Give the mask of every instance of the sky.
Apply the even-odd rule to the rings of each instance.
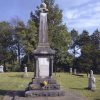
[[[94,32],[97,28],[100,30],[100,0],[55,0],[56,4],[58,4],[61,10],[62,8],[63,12],[63,23],[66,23],[67,26],[69,31],[73,29],[74,28],[81,33],[84,29],[88,31],[89,31],[90,34]],[[41,2],[41,0],[0,0],[0,21],[11,21],[11,19],[16,18],[20,18],[22,20],[26,23],[30,17],[30,12],[35,10],[38,4],[39,6]]]

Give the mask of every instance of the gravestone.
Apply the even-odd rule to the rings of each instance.
[[[22,77],[27,78],[28,77],[27,68],[28,67],[24,67],[24,76]]]
[[[74,69],[74,75],[76,75],[76,69]]]
[[[5,67],[2,65],[0,65],[0,71],[1,73],[4,72],[3,68]]]
[[[25,69],[25,73],[27,73],[27,67],[25,67],[24,71]]]
[[[72,74],[72,68],[70,68],[70,74]]]
[[[96,87],[95,82],[95,78],[93,74],[93,73],[92,69],[90,72],[90,75],[88,79],[88,89],[93,90],[95,90]]]
[[[34,78],[33,78],[31,83],[29,83],[28,87],[25,92],[25,96],[29,97],[44,96],[62,96],[64,95],[64,91],[60,89],[60,85],[58,84],[57,84],[56,80],[54,80],[52,76],[53,72],[53,61],[55,53],[55,51],[51,49],[48,41],[48,34],[47,15],[48,9],[46,8],[46,4],[43,2],[40,7],[39,9],[40,13],[40,17],[39,32],[39,39],[37,48],[33,52],[35,63],[35,65]]]

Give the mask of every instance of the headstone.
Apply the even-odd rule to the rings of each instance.
[[[25,73],[27,73],[27,67],[25,67]]]
[[[74,69],[74,75],[76,75],[76,69]]]
[[[27,68],[28,67],[24,67],[24,76],[22,77],[28,77]]]
[[[93,71],[91,69],[90,74],[90,75],[88,79],[88,89],[93,90],[95,90],[96,86],[95,84],[95,80],[96,80],[93,74]]]
[[[3,68],[5,67],[2,65],[0,67],[0,72],[4,72]]]
[[[72,74],[72,68],[70,68],[70,74]]]

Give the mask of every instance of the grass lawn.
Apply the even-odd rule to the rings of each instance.
[[[65,89],[69,90],[68,89],[76,92],[82,95],[83,96],[87,97],[88,99],[89,100],[100,100],[100,75],[95,75],[96,81],[96,91],[93,91],[95,92],[86,89],[88,85],[88,79],[86,74],[82,74],[85,76],[83,77],[82,77],[71,75],[67,73],[57,73],[56,78],[58,81],[63,87],[63,89],[67,90]]]
[[[66,89],[72,91],[74,91],[88,98],[88,100],[100,100],[100,75],[95,75],[96,79],[96,90],[95,92],[84,89],[87,87],[88,82],[86,74],[84,74],[84,77],[82,77],[71,75],[67,73],[56,73],[56,76],[54,73],[54,76],[62,87],[62,88],[66,90]],[[10,91],[17,90],[25,90],[25,89],[27,86],[30,81],[31,83],[31,79],[33,75],[33,73],[29,73],[27,74],[31,77],[29,78],[23,78],[24,73],[12,72],[8,73],[0,73],[0,100],[2,100],[2,99],[6,93],[10,90]]]
[[[23,78],[24,73],[19,73],[21,72],[17,73],[19,72],[12,72],[8,73],[0,73],[0,100],[2,100],[3,96],[10,90],[10,91],[19,90],[25,90],[25,89],[30,81],[31,81],[31,78],[33,75],[32,73],[27,73],[30,75],[28,76],[32,76],[29,78]]]

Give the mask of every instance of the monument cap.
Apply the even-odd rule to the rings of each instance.
[[[40,6],[39,11],[42,12],[48,12],[47,6],[44,2],[43,0],[42,3]]]
[[[47,8],[47,5],[43,2],[40,7],[43,8]]]

